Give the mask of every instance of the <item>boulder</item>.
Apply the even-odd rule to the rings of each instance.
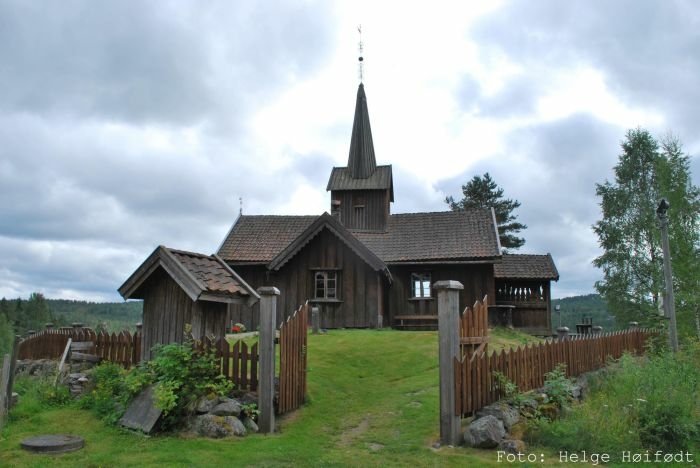
[[[492,448],[497,447],[506,434],[503,422],[491,415],[487,415],[473,421],[467,428],[464,434],[464,440],[467,446],[479,448]]]
[[[477,419],[489,415],[493,416],[503,422],[506,430],[518,422],[520,418],[518,410],[507,404],[502,402],[498,402],[491,405],[486,406],[478,411],[475,416]]]
[[[208,413],[219,403],[219,399],[217,395],[213,394],[209,394],[202,397],[198,400],[195,406],[195,411],[200,414]]]
[[[252,418],[247,417],[242,421],[244,425],[244,426],[248,432],[256,433],[259,432],[259,428],[257,424]]]
[[[241,406],[238,401],[228,398],[219,398],[220,403],[215,406],[209,413],[219,416],[238,416],[241,412]]]
[[[497,445],[497,450],[512,454],[520,454],[525,453],[526,447],[525,443],[521,440],[517,439],[504,439]]]
[[[212,438],[222,438],[232,436],[246,436],[246,429],[242,422],[237,418],[233,416],[218,416],[211,414],[204,414],[196,417],[193,426],[196,432],[202,436]]]

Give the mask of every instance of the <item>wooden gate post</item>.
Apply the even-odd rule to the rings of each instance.
[[[459,333],[459,291],[465,287],[458,281],[437,281],[434,286],[438,296],[439,363],[440,391],[440,436],[442,444],[458,445],[460,440],[461,416],[456,414],[456,401],[454,360],[459,357],[460,342]]]
[[[280,291],[274,287],[261,287],[257,291],[260,296],[260,308],[259,355],[260,370],[258,390],[258,408],[260,412],[258,420],[259,429],[263,433],[272,433],[275,429],[274,394],[275,358],[276,301]]]
[[[312,326],[312,332],[314,335],[319,334],[320,324],[320,319],[319,310],[318,306],[314,306],[311,308]]]

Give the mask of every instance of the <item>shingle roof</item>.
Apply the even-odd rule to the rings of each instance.
[[[203,299],[224,302],[232,302],[238,299],[257,299],[257,293],[228,266],[225,261],[215,255],[208,255],[172,249],[160,245],[132,274],[119,289],[120,294],[126,299],[133,298],[143,299],[143,292],[140,287],[145,284],[150,276],[161,266],[171,277],[188,295],[193,300]]]
[[[390,216],[386,233],[351,232],[353,236],[385,263],[440,261],[458,261],[491,260],[501,256],[492,211],[487,209],[471,209],[473,210],[424,213],[394,214]],[[269,263],[309,227],[319,217],[309,216],[240,216],[219,251],[219,255],[226,260],[238,263],[252,262]]]
[[[495,278],[500,279],[512,278],[513,279],[552,279],[558,281],[559,277],[558,271],[550,254],[542,255],[520,254],[504,254],[502,257],[502,262],[494,264],[494,274]]]
[[[349,154],[348,163],[348,168],[352,177],[357,179],[361,179],[369,177],[374,173],[376,167],[376,163],[366,97],[363,84],[361,82],[358,87]]]
[[[330,175],[326,191],[336,190],[380,190],[391,189],[391,201],[393,201],[393,186],[392,165],[377,166],[371,177],[358,179],[351,176],[350,170],[346,167],[334,167]]]
[[[389,219],[386,233],[357,232],[353,234],[386,263],[412,262],[417,261],[423,262],[433,260],[442,261],[495,259],[501,255],[493,215],[491,209],[470,209],[470,210],[420,213],[392,214]]]
[[[323,230],[326,229],[334,235],[371,267],[376,271],[383,271],[391,283],[392,279],[385,263],[380,259],[348,230],[335,218],[327,213],[320,216],[302,233],[291,243],[286,247],[272,260],[268,266],[270,270],[278,270],[292,258]]]
[[[264,215],[241,215],[237,220],[218,251],[218,255],[227,261],[259,263],[267,263],[271,261],[285,248],[301,234],[316,220],[319,216],[286,216]]]

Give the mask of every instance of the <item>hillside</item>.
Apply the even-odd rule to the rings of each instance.
[[[597,294],[587,294],[589,295],[575,296],[552,300],[552,323],[554,331],[558,327],[560,322],[559,315],[555,309],[558,304],[561,309],[561,325],[568,327],[572,331],[576,331],[576,324],[582,322],[582,318],[592,318],[592,324],[602,326],[604,331],[611,331],[626,327],[626,323],[618,327],[613,316],[609,315],[606,302]]]
[[[64,322],[68,324],[79,322],[94,329],[98,328],[100,324],[110,332],[116,332],[128,329],[134,331],[136,323],[142,322],[142,301],[137,301],[114,303],[97,303],[82,301],[55,299],[47,299],[47,303],[52,315],[57,322]]]

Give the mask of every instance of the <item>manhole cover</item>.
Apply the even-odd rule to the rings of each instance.
[[[84,447],[85,440],[81,437],[72,435],[43,435],[24,439],[21,443],[22,448],[31,452],[52,454],[68,452],[78,450]]]

